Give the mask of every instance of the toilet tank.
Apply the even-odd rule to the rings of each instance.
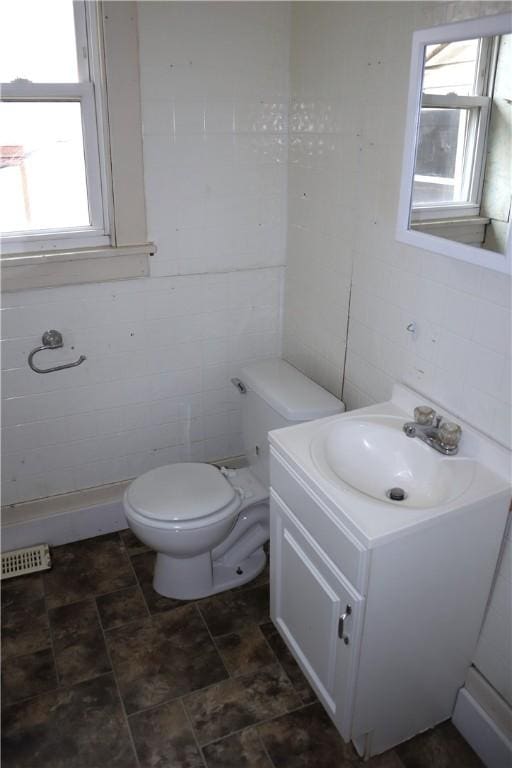
[[[270,485],[268,431],[343,412],[345,408],[344,403],[308,378],[290,364],[278,358],[273,358],[246,365],[242,370],[241,379],[247,390],[242,397],[242,434],[245,453],[252,471],[266,488]]]

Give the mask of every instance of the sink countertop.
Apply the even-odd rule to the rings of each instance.
[[[414,527],[419,528],[432,525],[440,517],[449,514],[462,514],[466,508],[485,499],[502,495],[506,504],[511,492],[511,451],[451,414],[441,406],[404,385],[396,384],[390,401],[351,411],[338,415],[269,432],[270,446],[287,461],[302,480],[320,499],[332,515],[340,520],[364,546],[371,548],[389,539],[396,538]],[[460,424],[463,432],[458,455],[446,459],[449,463],[471,458],[475,463],[475,472],[469,487],[457,497],[435,506],[427,507],[400,506],[400,503],[376,499],[356,490],[340,479],[330,480],[317,466],[311,451],[312,442],[336,423],[370,416],[399,417],[404,422],[413,420],[413,408],[419,404],[431,405],[441,415]],[[433,451],[431,447],[425,446],[426,450]]]

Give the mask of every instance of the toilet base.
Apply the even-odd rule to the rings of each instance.
[[[213,567],[214,581],[213,585],[214,591],[210,594],[214,594],[240,586],[249,582],[256,578],[265,568],[267,561],[267,556],[262,547],[243,560],[238,567],[220,565],[215,563]],[[237,573],[239,569],[242,573]]]
[[[255,551],[236,566],[226,566],[212,561],[210,551],[192,558],[175,558],[162,553],[157,553],[153,582],[153,587],[157,593],[165,597],[184,600],[199,599],[240,586],[253,580],[265,569],[267,558],[262,546]]]

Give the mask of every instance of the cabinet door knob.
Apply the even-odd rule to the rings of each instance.
[[[345,611],[341,616],[339,620],[338,627],[338,637],[343,640],[346,645],[350,644],[349,643],[349,637],[344,634],[344,625],[346,620],[352,613],[352,608],[348,603],[345,610]]]

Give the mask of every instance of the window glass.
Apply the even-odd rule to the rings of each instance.
[[[473,39],[427,46],[425,53],[423,92],[429,94],[453,94],[465,96],[475,94],[477,86],[477,70],[480,47],[480,39]]]
[[[52,0],[48,2],[41,0],[11,0],[2,4],[0,27],[0,82],[8,83],[18,79],[49,83],[78,82],[78,75],[73,6],[72,0]]]
[[[11,102],[0,103],[0,230],[4,232],[27,231],[89,226],[90,222],[88,206],[82,130],[81,107],[79,102]]]
[[[454,202],[460,202],[464,199],[463,190],[464,160],[464,147],[470,109],[439,109],[421,109],[412,204]]]

